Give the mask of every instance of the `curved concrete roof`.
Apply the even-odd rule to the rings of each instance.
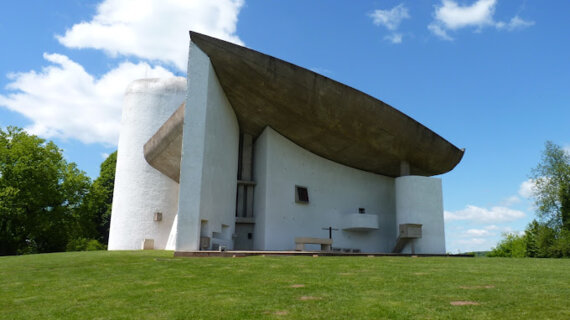
[[[242,131],[257,137],[266,126],[270,126],[278,132],[300,146],[327,159],[352,167],[392,177],[400,176],[400,164],[404,161],[410,164],[410,174],[428,176],[440,174],[450,171],[460,162],[464,152],[418,122],[385,103],[353,88],[298,66],[247,48],[191,31],[191,41],[208,55],[228,99],[235,111]]]

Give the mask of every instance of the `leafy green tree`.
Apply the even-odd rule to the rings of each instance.
[[[83,229],[82,234],[89,237],[97,240],[104,244],[108,244],[108,239],[113,196],[116,163],[117,157],[117,150],[107,157],[100,167],[100,175],[93,183],[85,200],[82,210],[81,224]]]
[[[549,257],[570,257],[570,155],[557,145],[549,141],[545,145],[541,161],[532,171],[532,178],[535,183],[533,194],[537,208],[537,215],[541,221],[534,220],[527,226],[524,236],[519,237],[507,234],[489,256],[518,256],[520,243],[524,244],[524,256],[544,258]]]
[[[493,257],[515,257],[520,258],[526,256],[526,235],[519,235],[512,233],[506,233],[503,240],[498,243],[497,247],[493,248],[491,252],[486,256]]]
[[[36,136],[31,135],[16,127],[9,127],[4,130],[0,129],[0,255],[6,255],[27,253],[63,251],[70,239],[76,216],[76,209],[82,205],[83,198],[89,190],[90,182],[89,178],[72,163],[67,163],[62,155],[62,151],[52,142],[48,142]]]
[[[552,257],[556,256],[553,247],[556,241],[556,231],[545,223],[541,223],[535,220],[533,220],[527,227],[525,231],[526,241],[526,257],[536,257],[541,258]]]
[[[570,155],[559,146],[549,141],[545,145],[545,149],[541,161],[538,165],[532,172],[532,177],[535,182],[534,195],[537,208],[537,213],[540,219],[555,229],[562,229],[570,231]]]

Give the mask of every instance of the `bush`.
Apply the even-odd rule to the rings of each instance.
[[[501,240],[497,246],[486,256],[493,257],[516,257],[518,258],[526,256],[526,236],[513,233],[504,234],[505,239]]]
[[[66,251],[88,251],[105,250],[107,249],[105,245],[101,244],[98,240],[94,239],[79,238],[77,239],[72,240],[67,244]]]

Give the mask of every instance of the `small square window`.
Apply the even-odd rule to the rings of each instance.
[[[300,203],[309,203],[309,200],[308,191],[307,187],[299,186],[295,186],[295,202]]]

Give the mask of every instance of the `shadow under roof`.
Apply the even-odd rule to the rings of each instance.
[[[247,48],[191,31],[190,36],[192,42],[208,55],[221,85],[237,116],[241,132],[257,137],[265,127],[269,126],[298,145],[329,160],[355,168],[392,177],[400,176],[400,165],[404,160],[410,164],[410,174],[426,176],[438,175],[452,170],[461,160],[465,152],[418,122],[387,104],[360,91],[301,67]]]

